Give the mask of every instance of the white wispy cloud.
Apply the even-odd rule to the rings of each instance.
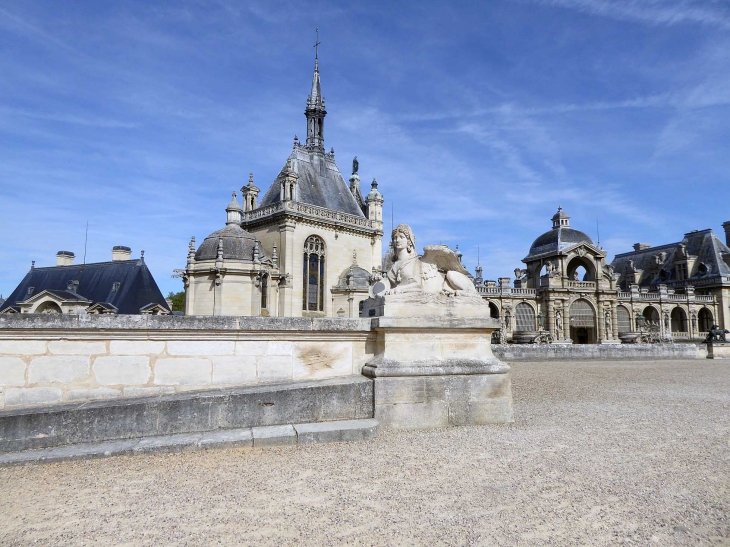
[[[703,0],[520,0],[532,3],[570,9],[593,15],[627,21],[636,21],[653,25],[674,25],[682,23],[689,23],[707,25],[723,29],[730,29],[730,9],[726,3]]]

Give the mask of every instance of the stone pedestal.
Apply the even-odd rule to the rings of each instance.
[[[377,355],[363,367],[363,374],[375,380],[375,418],[382,426],[400,429],[422,429],[461,425],[513,422],[512,398],[509,366],[494,357],[491,350],[491,333],[500,327],[499,320],[490,318],[488,306],[481,307],[477,300],[423,294],[419,306],[410,295],[387,296],[376,305],[385,311],[391,309],[414,315],[377,317],[372,320],[372,327],[377,333]],[[375,307],[365,304],[363,316]],[[437,306],[435,301],[447,298]],[[413,306],[405,306],[409,298]]]
[[[707,359],[730,359],[730,342],[708,342],[707,345]]]

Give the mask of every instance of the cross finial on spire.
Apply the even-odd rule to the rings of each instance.
[[[315,47],[315,58],[317,61],[318,57],[318,46],[322,43],[319,41],[318,34],[318,28],[316,28],[316,39],[315,43],[313,47]]]

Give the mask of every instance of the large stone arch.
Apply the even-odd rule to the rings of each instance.
[[[678,307],[673,308],[670,315],[671,321],[671,333],[687,333],[689,330],[688,323],[688,319],[686,311],[682,307],[676,306]]]
[[[576,255],[568,260],[566,268],[566,276],[572,280],[577,269],[581,266],[587,271],[583,279],[579,279],[579,281],[595,281],[597,274],[597,268],[595,263],[589,255],[583,256]]]
[[[651,321],[659,324],[661,321],[661,316],[660,312],[656,307],[652,305],[647,305],[642,311],[642,315],[647,321]]]
[[[491,301],[488,301],[488,303],[490,311],[490,317],[493,318],[499,319],[501,315],[500,312],[499,306],[495,303]]]
[[[697,315],[698,321],[698,328],[700,332],[709,332],[709,331],[714,323],[714,317],[711,310],[706,307],[704,307],[699,310]]]
[[[631,310],[627,307],[623,305],[618,305],[616,309],[617,311],[617,327],[619,333],[629,332],[633,332],[634,328]]]
[[[531,303],[525,302],[520,302],[514,307],[515,323],[515,332],[528,332],[536,330],[536,312]]]
[[[589,300],[585,298],[580,298],[575,300],[570,304],[569,311],[569,317],[571,338],[575,344],[589,344],[596,343],[597,339],[597,314],[595,305]]]

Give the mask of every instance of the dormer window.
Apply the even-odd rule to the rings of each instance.
[[[707,266],[703,263],[702,263],[698,266],[697,273],[698,271],[698,275],[702,276],[707,275],[708,271],[708,270]]]
[[[121,283],[119,282],[114,282],[112,286],[112,291],[116,292],[119,290]]]
[[[28,287],[27,292],[27,297],[30,297],[34,292],[35,287]]]

